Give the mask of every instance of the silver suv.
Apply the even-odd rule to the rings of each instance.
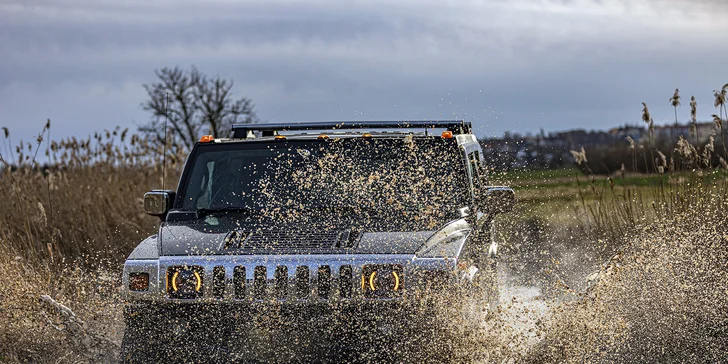
[[[498,294],[495,270],[497,245],[491,238],[491,224],[495,215],[512,210],[515,195],[509,187],[489,186],[482,150],[467,121],[409,121],[405,122],[334,122],[233,125],[233,138],[203,137],[190,152],[176,191],[154,190],[144,195],[145,212],[161,219],[158,233],[143,240],[124,262],[123,280],[126,329],[121,352],[123,361],[164,360],[177,351],[194,352],[206,360],[227,352],[231,339],[246,336],[257,317],[272,317],[271,311],[295,313],[296,318],[331,323],[336,319],[345,328],[366,317],[396,318],[434,293],[465,288],[482,293],[484,307],[497,305]]]

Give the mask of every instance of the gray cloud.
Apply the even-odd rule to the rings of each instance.
[[[0,49],[5,50],[0,67],[0,124],[27,138],[38,131],[47,116],[63,127],[57,134],[85,134],[92,130],[146,121],[138,105],[145,97],[141,84],[153,81],[156,67],[197,64],[202,71],[235,79],[237,94],[251,97],[264,120],[385,119],[464,117],[475,122],[479,134],[500,134],[505,130],[551,130],[575,127],[596,128],[639,120],[640,101],[647,101],[657,122],[668,122],[673,114],[666,100],[678,86],[686,99],[694,93],[700,104],[700,116],[706,118],[712,111],[712,89],[722,86],[725,66],[728,5],[721,1],[533,1],[449,2],[445,1],[355,2],[314,1],[305,4],[291,1],[219,1],[200,3],[188,1],[128,1],[124,2],[71,0],[0,3]]]

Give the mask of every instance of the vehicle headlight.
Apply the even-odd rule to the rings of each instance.
[[[420,249],[415,255],[421,258],[431,258],[452,257],[456,257],[459,253],[471,232],[471,229],[468,228],[450,231],[440,232],[433,235]]]
[[[403,267],[400,265],[379,264],[375,265],[365,265],[362,269],[361,286],[366,298],[389,298],[401,295],[404,285]]]
[[[176,266],[168,268],[166,278],[167,292],[171,298],[182,298],[186,299],[193,298],[197,298],[202,296],[204,291],[204,268],[200,266]]]

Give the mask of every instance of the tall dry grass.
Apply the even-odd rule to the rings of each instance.
[[[142,239],[153,232],[157,221],[142,213],[142,195],[148,190],[161,187],[162,170],[158,161],[161,150],[135,135],[128,135],[127,130],[106,130],[82,140],[72,138],[56,142],[47,140],[50,130],[50,121],[43,129],[35,143],[25,143],[10,148],[9,130],[5,136],[5,153],[0,154],[0,198],[5,208],[0,209],[0,249],[35,261],[53,263],[59,260],[91,256],[103,258],[121,258]],[[169,155],[167,166],[167,186],[172,186],[179,172],[181,157]]]
[[[624,243],[608,264],[600,271],[595,284],[585,293],[578,293],[578,298],[571,302],[554,304],[554,314],[544,334],[545,340],[531,354],[532,362],[725,362],[728,358],[728,260],[728,203],[724,190],[707,192],[704,196],[708,201],[699,206],[645,223],[624,237]]]
[[[122,302],[118,297],[120,282],[118,265],[105,261],[95,261],[93,270],[69,264],[45,264],[18,256],[8,255],[4,249],[0,254],[0,274],[4,282],[0,295],[0,362],[47,363],[109,362],[113,360],[117,350],[109,350],[100,353],[90,339],[100,337],[113,343],[120,343],[123,332]],[[82,332],[72,332],[69,321],[57,310],[41,301],[43,295],[49,296],[71,309],[84,323]]]
[[[586,292],[570,292],[575,299],[553,303],[555,313],[544,333],[545,340],[530,354],[530,361],[539,362],[728,362],[728,228],[728,153],[717,154],[713,143],[715,135],[723,131],[716,122],[716,130],[707,145],[697,146],[680,137],[670,159],[659,150],[649,150],[650,155],[655,155],[653,167],[661,182],[648,188],[620,187],[612,178],[624,178],[624,168],[618,176],[594,178],[580,185],[579,192],[582,203],[580,218],[583,226],[596,232],[617,247],[612,257],[592,279],[594,283]],[[588,159],[583,151],[575,153],[578,162],[586,164]],[[645,104],[642,118],[651,121]],[[710,161],[718,155],[721,165],[716,166]]]
[[[121,283],[120,271],[123,260],[142,238],[155,232],[157,220],[142,213],[142,195],[148,190],[161,187],[160,149],[123,129],[106,130],[84,139],[73,138],[57,141],[49,141],[51,126],[49,121],[33,143],[21,142],[13,146],[11,131],[4,127],[0,149],[0,272],[6,283],[0,293],[0,362],[44,362],[54,358],[60,362],[95,361],[100,359],[78,344],[78,337],[71,337],[61,315],[38,299],[42,295],[48,295],[66,305],[86,321],[88,330],[101,333],[116,343],[120,340],[123,327],[118,289]],[[181,157],[170,155],[166,164],[167,186],[173,186],[179,173]]]

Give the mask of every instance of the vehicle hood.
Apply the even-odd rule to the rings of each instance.
[[[324,254],[414,254],[434,232],[429,230],[419,231],[369,231],[343,227],[333,227],[319,228],[308,226],[281,226],[269,225],[264,227],[252,222],[239,221],[229,222],[213,219],[168,223],[163,223],[157,236],[161,255],[170,256],[203,255],[239,255]]]

